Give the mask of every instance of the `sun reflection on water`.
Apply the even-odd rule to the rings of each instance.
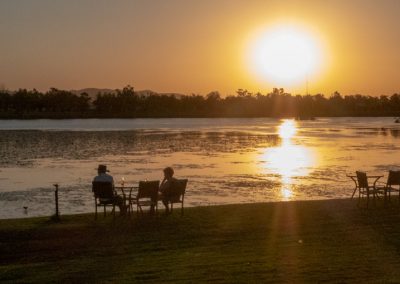
[[[284,120],[278,127],[278,131],[280,138],[281,138],[285,141],[289,141],[287,140],[290,139],[295,135],[297,131],[297,127],[294,120]]]
[[[277,132],[282,140],[281,145],[277,147],[267,148],[262,152],[261,159],[266,162],[262,164],[265,171],[275,174],[280,176],[282,186],[280,193],[283,199],[289,200],[293,195],[293,177],[307,176],[309,173],[309,167],[313,165],[315,158],[312,150],[304,146],[294,144],[292,140],[297,132],[297,123],[293,120],[283,120],[281,124],[278,127]]]

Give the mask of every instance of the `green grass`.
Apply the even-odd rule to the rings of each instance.
[[[96,223],[91,214],[84,215],[62,216],[61,223],[55,223],[46,218],[0,220],[0,282],[147,282],[151,283],[164,281],[179,282],[293,282],[400,282],[400,209],[394,205],[388,208],[381,206],[371,210],[359,209],[354,201],[346,200],[321,201],[290,202],[187,208],[183,217],[176,212],[171,216],[143,216],[139,218],[100,218]]]

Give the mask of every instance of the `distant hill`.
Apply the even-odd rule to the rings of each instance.
[[[71,92],[78,95],[82,93],[87,93],[92,100],[96,99],[97,94],[100,93],[116,93],[116,89],[112,89],[88,88],[83,88],[85,89],[75,90],[71,90]],[[176,98],[180,98],[185,95],[177,93],[158,93],[151,90],[138,90],[140,91],[135,91],[135,94],[142,97],[147,97],[153,95],[157,95],[161,96],[164,95],[171,96],[175,96]]]
[[[91,88],[83,88],[85,89],[75,90],[69,90],[73,93],[77,95],[79,95],[82,93],[87,93],[88,95],[92,100],[92,101],[96,99],[96,97],[99,92],[104,93],[115,93],[115,90],[111,89],[107,89]]]

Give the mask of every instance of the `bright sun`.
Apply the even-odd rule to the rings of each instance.
[[[281,86],[293,85],[306,81],[308,77],[317,72],[321,64],[321,49],[317,41],[315,36],[303,29],[293,26],[277,26],[264,30],[260,33],[250,42],[249,57],[250,66],[254,73],[264,81],[268,81]]]

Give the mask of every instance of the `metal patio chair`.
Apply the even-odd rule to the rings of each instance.
[[[133,206],[136,205],[137,213],[138,215],[139,213],[143,214],[143,210],[142,207],[145,206],[153,207],[157,213],[158,193],[160,181],[158,180],[153,181],[140,181],[139,184],[138,191],[136,196],[133,196],[130,192],[128,199],[128,203],[131,211],[133,211]]]
[[[181,215],[183,215],[184,211],[184,198],[185,196],[188,179],[177,179],[172,182],[171,186],[167,192],[166,194],[165,201],[166,199],[169,207],[171,214],[173,210],[173,204],[176,203],[180,203],[181,205]]]
[[[387,198],[390,202],[392,192],[396,192],[399,193],[399,205],[400,203],[400,171],[395,171],[389,170],[388,178],[385,185],[383,186],[379,186],[378,188],[379,190],[383,190],[385,195],[385,201],[387,201]]]
[[[377,181],[383,176],[367,176],[366,172],[356,171],[356,190],[358,190],[359,195],[358,204],[360,204],[361,200],[361,196],[363,195],[367,197],[367,209],[369,206],[369,201],[371,195],[372,197],[375,205],[375,200],[378,195],[378,193],[383,192],[378,188],[376,186]],[[374,181],[372,185],[370,185],[368,179],[370,178],[374,179]]]
[[[95,202],[95,218],[97,221],[97,207],[103,207],[104,209],[104,218],[106,215],[106,208],[107,206],[112,207],[113,218],[114,217],[115,218],[116,193],[115,192],[112,183],[108,182],[99,182],[93,181],[92,184],[92,190],[94,194]]]

